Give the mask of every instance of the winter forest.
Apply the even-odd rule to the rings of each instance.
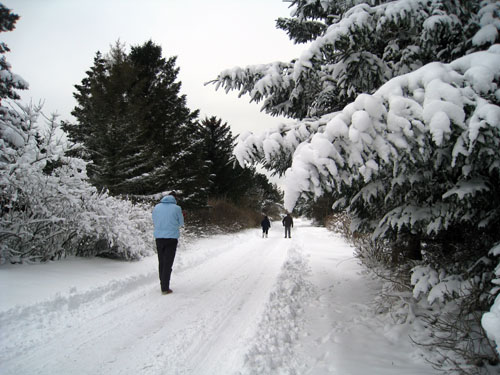
[[[10,47],[0,42],[0,202],[0,266],[53,261],[69,256],[100,257],[133,261],[154,254],[151,209],[164,192],[175,190],[186,213],[187,232],[232,232],[259,226],[262,213],[277,218],[287,212],[311,219],[315,224],[339,233],[355,247],[358,261],[384,283],[384,301],[380,309],[394,317],[394,324],[423,323],[432,333],[415,344],[440,354],[433,366],[450,374],[492,374],[500,371],[500,2],[495,0],[290,0],[291,17],[276,19],[276,26],[294,43],[303,45],[303,52],[294,60],[226,69],[208,83],[215,90],[236,91],[241,97],[261,104],[265,114],[289,118],[285,123],[261,133],[231,134],[230,125],[216,115],[200,119],[198,110],[188,108],[181,92],[176,57],[164,57],[161,46],[151,40],[129,47],[118,40],[106,51],[96,51],[93,64],[74,85],[73,123],[44,113],[41,104],[22,105],[17,92],[28,88],[28,82],[5,59]],[[20,16],[0,4],[0,32],[13,32]],[[261,167],[285,180],[283,192],[257,169]]]

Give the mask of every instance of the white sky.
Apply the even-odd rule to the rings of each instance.
[[[76,103],[73,97],[74,85],[79,84],[92,64],[96,51],[109,52],[109,46],[119,39],[128,46],[141,44],[150,39],[163,47],[163,57],[177,56],[178,78],[182,83],[181,93],[186,94],[188,107],[192,110],[199,109],[201,120],[206,116],[217,116],[230,125],[234,136],[246,130],[258,132],[278,124],[283,118],[272,117],[260,112],[261,104],[249,103],[249,96],[238,98],[236,92],[227,94],[220,88],[217,92],[213,85],[204,86],[205,82],[215,79],[219,72],[227,68],[279,61],[287,61],[299,56],[303,47],[293,45],[284,31],[276,29],[275,20],[279,17],[287,17],[290,13],[289,4],[278,0],[9,0],[1,2],[21,17],[14,31],[1,33],[0,40],[6,42],[12,51],[5,56],[11,64],[13,72],[22,76],[31,86],[27,92],[18,91],[24,101],[45,101],[44,110],[47,114],[58,112],[63,120],[73,120],[70,113]]]

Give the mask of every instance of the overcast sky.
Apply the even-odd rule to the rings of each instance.
[[[177,56],[177,67],[181,68],[178,78],[182,83],[181,92],[187,96],[187,104],[191,110],[199,109],[201,118],[208,116],[217,116],[230,125],[234,136],[246,130],[259,131],[270,127],[283,121],[260,112],[261,103],[250,105],[248,95],[238,99],[236,93],[227,94],[222,90],[216,91],[213,85],[204,86],[205,82],[215,79],[219,72],[228,68],[279,61],[288,61],[300,55],[301,47],[293,45],[285,33],[275,28],[275,20],[279,17],[288,17],[290,13],[289,4],[278,0],[10,0],[1,2],[21,17],[14,31],[0,34],[0,41],[6,42],[11,50],[5,57],[11,63],[13,72],[22,76],[31,86],[27,92],[20,92],[23,101],[45,101],[44,110],[47,114],[58,112],[63,120],[72,120],[70,113],[76,103],[72,96],[75,84],[79,84],[92,64],[96,51],[109,52],[109,46],[119,39],[128,46],[141,44],[150,39],[163,47],[163,57]]]

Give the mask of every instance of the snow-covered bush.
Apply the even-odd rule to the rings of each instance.
[[[0,110],[0,126],[2,130],[2,136],[0,140],[0,182],[2,209],[0,219],[0,248],[1,262],[44,261],[59,258],[67,254],[90,255],[104,253],[127,259],[135,259],[152,252],[150,215],[143,208],[111,197],[104,193],[100,193],[87,182],[86,165],[83,160],[65,156],[66,147],[58,132],[58,125],[55,118],[48,119],[45,127],[36,125],[42,115],[40,107],[32,107],[15,109],[2,106]]]
[[[105,193],[95,193],[86,198],[82,199],[80,216],[77,225],[77,239],[72,250],[77,255],[87,256],[92,255],[100,255],[128,259],[137,259],[152,254],[155,248],[152,232],[151,207],[113,197]]]

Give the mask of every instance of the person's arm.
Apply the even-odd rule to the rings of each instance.
[[[179,227],[183,227],[184,225],[184,216],[181,208],[179,207],[178,213],[178,217]]]

